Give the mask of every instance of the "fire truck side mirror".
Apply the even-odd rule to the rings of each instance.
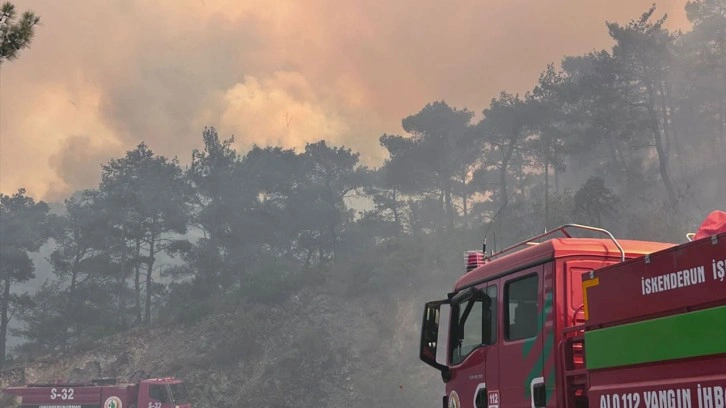
[[[446,380],[449,370],[446,364],[446,355],[445,350],[446,338],[445,331],[439,331],[440,326],[448,327],[448,324],[441,324],[445,321],[448,321],[449,302],[446,300],[429,302],[425,305],[421,330],[420,359],[427,364],[437,369],[442,372],[442,377]],[[443,347],[438,346],[443,345]]]

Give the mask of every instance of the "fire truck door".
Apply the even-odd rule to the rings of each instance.
[[[544,328],[540,318],[545,306],[543,283],[544,267],[540,265],[501,278],[502,338],[499,347],[499,400],[502,406],[509,408],[540,408],[544,406],[544,365],[543,340]]]
[[[476,287],[463,290],[451,300],[451,311],[449,349],[449,363],[451,380],[446,383],[448,397],[450,402],[449,406],[465,408],[487,408],[487,392],[486,371],[487,367],[492,367],[496,370],[498,357],[497,348],[492,344],[496,342],[496,318],[497,302],[496,284],[484,283]]]
[[[488,337],[489,341],[489,345],[486,350],[484,388],[477,391],[474,407],[479,408],[499,408],[499,371],[500,367],[499,352],[499,346],[501,343],[501,330],[499,329],[501,320],[501,297],[499,291],[500,286],[498,280],[489,283],[484,290],[487,295],[491,300],[491,305],[488,311],[485,310],[484,316],[485,338]]]

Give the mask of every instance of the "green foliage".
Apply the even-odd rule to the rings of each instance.
[[[516,224],[510,224],[506,230],[511,238],[509,242],[524,240],[532,236],[545,230],[551,230],[565,224],[576,222],[588,223],[587,219],[580,219],[575,210],[575,201],[573,195],[568,189],[561,193],[554,193],[549,195],[546,211],[544,200],[536,200],[520,201],[514,204],[511,209],[512,218],[519,220]],[[540,186],[540,189],[536,189],[534,193],[536,196],[544,186]],[[501,226],[496,230],[501,232]],[[547,218],[544,217],[547,210]]]
[[[702,218],[691,220],[679,214],[675,214],[666,204],[657,202],[645,202],[625,214],[627,225],[626,234],[633,239],[639,239],[649,241],[670,242],[679,243],[684,242],[686,233],[695,231]]]
[[[668,101],[671,82],[669,77],[673,58],[673,49],[674,35],[663,28],[666,16],[654,21],[650,21],[656,9],[654,4],[649,10],[642,14],[640,18],[631,21],[626,27],[613,23],[608,23],[610,35],[616,42],[612,52],[620,90],[627,95],[625,100],[633,110],[641,114],[640,118],[646,129],[650,131],[658,158],[659,174],[666,190],[670,205],[675,206],[678,200],[677,191],[673,183],[669,168],[671,134],[674,130],[669,117],[673,108]]]
[[[21,355],[43,355],[58,351],[66,344],[66,323],[63,319],[68,316],[65,311],[67,297],[60,288],[59,282],[50,283],[46,281],[38,290],[32,298],[28,297],[24,306],[18,310],[18,319],[23,322],[23,329],[12,330],[14,335],[23,337],[28,341],[15,352]]]
[[[687,16],[694,26],[691,31],[682,35],[676,51],[683,56],[676,67],[677,91],[686,97],[677,99],[681,122],[688,123],[688,128],[693,130],[691,134],[692,143],[703,157],[712,160],[723,157],[726,153],[726,97],[726,2],[722,0],[702,0],[698,1],[689,1],[686,6]]]
[[[0,398],[0,406],[6,407],[9,408],[15,408],[19,406],[19,404],[16,397],[9,395],[7,395],[3,394]]]
[[[612,215],[616,211],[616,207],[618,200],[614,193],[606,187],[603,179],[598,177],[590,177],[587,181],[574,195],[574,214],[579,217],[582,217],[583,222],[602,228],[602,220],[604,216]]]
[[[566,142],[572,133],[572,126],[567,122],[565,112],[561,109],[566,100],[565,82],[566,78],[564,73],[556,71],[554,65],[550,64],[540,77],[537,85],[529,96],[527,102],[530,107],[529,112],[529,129],[538,136],[529,141],[528,149],[533,155],[534,160],[545,167],[546,172],[550,165],[560,171],[564,171],[566,167],[565,162],[568,146]]]
[[[256,263],[246,274],[245,280],[241,283],[240,288],[236,295],[240,297],[260,304],[273,305],[286,298],[305,283],[301,273],[297,272],[294,264],[283,262],[272,257],[264,257],[267,259],[259,259]]]
[[[18,249],[32,252],[37,251],[42,244],[48,239],[48,218],[49,206],[42,201],[37,203],[30,197],[25,195],[26,191],[21,188],[13,196],[0,195],[0,211],[2,231],[0,238],[0,244],[3,249]]]
[[[14,5],[9,2],[4,2],[0,8],[0,65],[5,60],[12,60],[17,58],[21,49],[29,48],[30,44],[35,32],[35,27],[40,21],[40,17],[29,11],[24,12],[18,21],[17,16],[17,12]]]
[[[12,292],[12,287],[17,283],[28,281],[34,277],[34,265],[27,253],[37,251],[43,243],[47,241],[50,236],[49,209],[48,205],[42,201],[37,203],[30,197],[25,195],[25,190],[21,188],[17,193],[11,196],[0,194],[0,282],[3,286],[0,301],[0,365],[5,359],[8,325],[15,309],[23,309],[23,298]]]
[[[102,183],[99,188],[100,195],[113,214],[111,217],[112,227],[119,234],[120,257],[126,261],[127,245],[131,247],[130,263],[134,266],[135,296],[134,314],[137,322],[142,321],[142,300],[141,285],[142,265],[145,266],[145,292],[143,321],[148,325],[151,320],[153,273],[157,255],[168,247],[178,245],[172,236],[186,233],[190,215],[189,203],[192,191],[176,159],[170,160],[162,156],[157,156],[142,142],[136,149],[128,152],[124,158],[112,160],[102,168]],[[118,278],[124,279],[126,272],[124,262]]]
[[[260,333],[264,332],[263,316],[257,317],[255,313],[243,313],[245,314],[234,315],[226,314],[221,316],[233,317],[235,318],[217,319],[210,331],[214,333],[225,333],[225,336],[216,336],[212,343],[207,351],[207,357],[211,363],[215,366],[223,368],[233,366],[244,360],[246,356],[255,355],[259,355],[263,348],[262,341]]]
[[[477,150],[471,146],[476,143],[470,125],[474,113],[465,109],[459,110],[441,101],[426,105],[419,113],[403,118],[402,125],[404,130],[410,134],[409,138],[385,135],[381,137],[380,142],[389,152],[390,158],[384,169],[384,179],[393,201],[387,206],[397,210],[401,202],[395,195],[402,183],[411,182],[411,186],[402,191],[412,191],[428,197],[437,196],[440,201],[439,205],[445,215],[445,224],[449,229],[453,228],[457,213],[454,203],[454,195],[458,193],[465,204],[471,194],[467,186],[471,179],[471,171],[479,158]],[[400,176],[393,174],[400,171]]]

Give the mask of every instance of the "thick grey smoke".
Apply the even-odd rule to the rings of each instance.
[[[100,164],[145,140],[156,153],[187,159],[192,148],[199,146],[202,126],[215,125],[223,136],[234,134],[241,150],[254,143],[301,147],[307,141],[325,138],[332,144],[344,144],[361,152],[365,162],[376,164],[384,157],[376,139],[384,132],[400,132],[400,119],[436,99],[480,112],[501,89],[521,92],[531,87],[547,63],[559,61],[564,54],[576,54],[611,46],[604,20],[627,21],[647,9],[652,0],[531,1],[527,0],[462,0],[454,3],[431,0],[404,1],[260,0],[122,0],[98,2],[86,0],[15,0],[19,10],[32,9],[43,18],[31,49],[24,51],[19,60],[3,65],[0,80],[0,189],[6,193],[25,185],[34,197],[58,199],[79,188],[92,186],[99,178]],[[671,15],[671,27],[685,27],[684,0],[659,1],[659,12]]]

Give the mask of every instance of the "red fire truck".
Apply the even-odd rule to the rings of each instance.
[[[707,221],[692,242],[679,245],[654,242],[619,240],[603,229],[569,224],[492,255],[477,251],[468,253],[467,273],[460,277],[446,299],[427,303],[424,309],[420,350],[420,359],[439,370],[445,383],[444,408],[551,408],[726,408],[726,221],[709,230]],[[584,230],[604,234],[604,239],[575,237]],[[715,219],[726,218],[726,213],[716,212],[709,219],[712,228]]]
[[[135,383],[122,383],[115,379],[98,379],[82,383],[73,383],[61,381],[46,383],[30,384],[26,386],[5,388],[2,392],[21,398],[21,408],[192,408],[185,384],[180,380],[172,377],[141,380]]]

